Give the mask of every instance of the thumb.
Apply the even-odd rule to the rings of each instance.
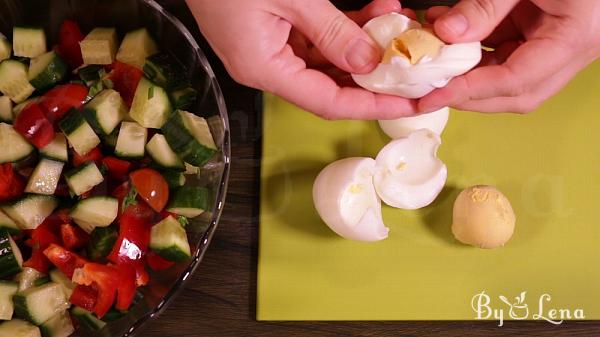
[[[435,33],[441,38],[447,42],[452,43],[471,42],[480,41],[488,37],[501,22],[521,0],[462,0],[446,13],[439,18],[434,23]]]
[[[327,0],[311,1],[293,1],[291,6],[288,20],[312,42],[329,61],[339,68],[351,73],[366,73],[372,71],[380,61],[381,55],[379,46],[354,22]]]

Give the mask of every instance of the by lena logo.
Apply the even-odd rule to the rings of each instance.
[[[537,308],[532,307],[531,311],[527,299],[527,292],[523,291],[511,301],[504,295],[497,296],[499,300],[492,304],[492,297],[483,291],[472,297],[471,306],[476,315],[474,319],[481,320],[495,319],[499,321],[499,327],[503,326],[505,317],[515,320],[543,320],[555,325],[561,324],[566,320],[574,319],[579,320],[585,319],[584,309],[554,308],[551,303],[552,298],[550,294],[545,293],[540,296],[537,301]]]

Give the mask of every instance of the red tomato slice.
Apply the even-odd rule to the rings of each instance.
[[[76,22],[69,20],[63,22],[60,28],[59,37],[58,52],[66,61],[72,69],[76,69],[83,64],[83,60],[80,47],[79,42],[83,40],[84,36]]]
[[[24,137],[31,143],[38,148],[42,148],[51,143],[54,138],[55,132],[52,123],[48,120],[41,107],[36,103],[31,103],[17,115],[13,125],[14,129]]]
[[[157,212],[161,212],[167,204],[169,197],[169,188],[167,183],[163,176],[158,172],[152,169],[144,168],[135,171],[130,174],[131,183],[136,189],[141,197]]]
[[[76,151],[72,151],[72,165],[75,167],[81,166],[83,164],[90,161],[94,161],[98,166],[100,164],[103,157],[103,155],[99,147],[97,147],[89,151],[86,155],[79,155]]]
[[[54,88],[43,95],[39,104],[45,113],[49,121],[55,124],[72,108],[79,109],[87,101],[88,89],[86,86],[78,84],[65,84]]]
[[[105,165],[108,170],[109,174],[112,178],[117,180],[121,180],[125,179],[131,168],[132,164],[128,161],[119,159],[115,157],[108,156],[102,159],[102,163]]]
[[[127,64],[115,60],[112,67],[112,70],[108,77],[112,82],[115,90],[119,92],[128,106],[131,106],[134,98],[136,89],[143,74],[141,70]]]
[[[25,186],[23,179],[19,175],[14,172],[13,165],[10,163],[6,163],[4,164],[0,164],[0,202],[8,201],[19,196],[23,193]]]

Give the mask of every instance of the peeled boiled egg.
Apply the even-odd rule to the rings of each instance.
[[[328,165],[318,175],[313,186],[313,199],[317,212],[326,224],[337,234],[348,239],[360,241],[378,241],[388,237],[388,228],[383,224],[381,209],[381,203],[373,185],[373,174],[375,170],[375,161],[371,158],[360,158],[356,157],[339,160]]]
[[[385,203],[393,207],[404,209],[417,209],[427,206],[436,199],[445,184],[447,176],[447,167],[437,156],[437,150],[441,143],[440,136],[427,129],[422,129],[413,132],[406,137],[393,140],[382,149],[375,159],[377,170],[374,176],[374,184],[378,195]]]
[[[384,133],[386,133],[390,138],[394,139],[406,137],[412,132],[421,129],[428,129],[437,134],[441,135],[449,119],[449,108],[445,107],[437,111],[412,117],[407,117],[391,120],[379,120],[379,124]]]
[[[454,204],[452,231],[456,239],[463,243],[482,248],[495,248],[504,246],[514,233],[516,219],[515,214],[509,201],[506,196],[493,186],[479,185],[464,189],[458,196]]]
[[[395,95],[407,98],[420,98],[437,88],[444,87],[452,78],[465,73],[477,65],[481,59],[482,54],[480,42],[464,43],[447,45],[437,37],[431,30],[422,27],[420,23],[398,13],[390,13],[375,18],[366,23],[363,28],[381,48],[383,58],[375,70],[368,74],[352,74],[354,81],[362,87],[373,92]]]

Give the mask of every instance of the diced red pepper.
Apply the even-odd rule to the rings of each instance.
[[[38,148],[42,148],[51,143],[54,138],[55,132],[52,124],[47,118],[39,104],[35,103],[31,103],[17,115],[13,125],[14,129],[31,143]]]
[[[165,259],[159,255],[152,251],[149,251],[146,256],[146,261],[148,265],[152,270],[156,271],[160,271],[168,269],[175,265],[175,263],[171,261]]]
[[[34,247],[32,251],[31,257],[26,261],[22,262],[24,267],[32,268],[36,270],[41,273],[47,273],[52,265],[43,253],[43,251],[38,247]]]
[[[72,279],[75,283],[83,285],[92,286],[97,292],[97,297],[96,302],[92,311],[101,319],[110,309],[114,302],[121,278],[117,269],[111,266],[91,262],[85,264],[82,268],[77,271]]]
[[[76,254],[56,244],[52,244],[44,250],[44,255],[61,271],[69,278],[73,278],[73,273],[75,269],[82,268],[88,261]]]
[[[98,296],[98,292],[93,287],[84,285],[77,285],[73,291],[71,297],[69,298],[69,302],[74,305],[78,306],[88,311],[93,311],[96,305],[97,300]]]
[[[86,86],[78,84],[65,84],[63,85],[57,86],[43,95],[39,104],[48,119],[52,124],[56,125],[65,114],[72,108],[78,109],[82,107],[87,100],[88,90]]]
[[[74,70],[83,64],[83,60],[80,47],[79,42],[83,40],[84,36],[76,22],[69,20],[65,20],[60,28],[59,39],[58,52]]]
[[[22,195],[25,187],[25,183],[19,175],[15,173],[12,163],[6,163],[4,164],[0,164],[0,202],[8,201]]]
[[[118,61],[114,61],[112,68],[113,68],[108,77],[108,79],[112,81],[114,89],[120,93],[126,104],[130,107],[133,101],[137,87],[141,78],[143,75],[142,71],[130,65]]]
[[[34,229],[29,232],[29,239],[25,241],[27,245],[32,248],[32,254],[30,258],[22,264],[25,265],[23,266],[35,269],[40,272],[47,273],[51,266],[50,262],[44,254],[44,250],[52,244],[59,244],[58,228],[56,221],[57,216],[53,216],[51,215],[44,220],[44,222]]]
[[[89,242],[90,236],[78,226],[67,223],[63,223],[60,228],[61,237],[63,245],[66,249],[72,250],[76,250],[82,248]]]
[[[83,164],[90,161],[94,161],[99,166],[102,161],[103,155],[99,147],[97,147],[89,151],[86,155],[79,155],[76,151],[72,151],[72,165],[75,167],[81,166]]]
[[[129,309],[133,301],[135,296],[136,286],[136,271],[134,267],[128,264],[121,264],[114,267],[118,270],[120,278],[119,282],[119,286],[117,290],[117,301],[115,305],[116,309],[124,311]]]
[[[110,156],[102,158],[102,162],[108,170],[110,177],[117,180],[122,180],[126,178],[132,166],[131,162],[124,160],[119,159],[115,157]]]

